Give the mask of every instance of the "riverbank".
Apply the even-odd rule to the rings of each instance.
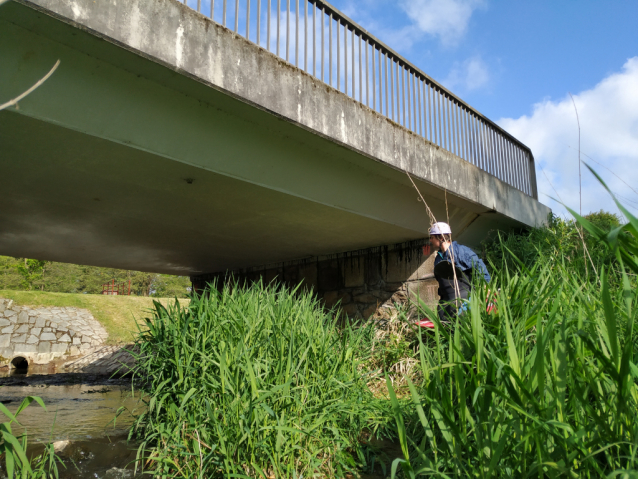
[[[112,345],[131,343],[136,332],[138,324],[143,324],[143,318],[150,315],[149,311],[153,306],[153,302],[158,301],[165,305],[174,298],[161,298],[130,296],[117,296],[86,294],[56,293],[33,291],[0,290],[0,299],[9,299],[22,306],[37,307],[70,307],[87,309],[93,316],[105,329],[108,334],[105,344]],[[180,299],[180,304],[188,304],[189,299]]]

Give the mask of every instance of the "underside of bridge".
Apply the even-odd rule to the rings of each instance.
[[[0,113],[0,254],[191,276],[294,261],[303,262],[350,251],[422,240],[426,237],[430,219],[405,171],[409,172],[438,220],[449,220],[459,239],[476,246],[491,229],[523,227],[542,223],[549,209],[457,157],[408,132],[374,112],[287,65],[275,57],[173,1],[131,2],[139,11],[154,3],[177,12],[175,16],[223,42],[238,43],[237,53],[224,47],[212,70],[229,63],[221,85],[189,71],[188,62],[174,65],[124,41],[110,25],[116,22],[90,12],[79,15],[73,7],[92,9],[94,1],[14,1],[0,7],[0,103],[18,95],[44,75],[58,59],[62,63],[50,79],[16,106]],[[270,97],[266,91],[243,96],[230,86],[242,82],[264,83],[259,73],[267,70],[273,91],[295,88],[302,99],[293,99],[294,110],[301,111],[302,101],[316,102],[312,120],[292,117],[247,97]],[[250,77],[228,79],[247,51],[261,59]],[[348,119],[346,135],[355,140],[331,137],[329,131],[338,117]],[[363,141],[386,141],[378,157],[356,143]],[[174,27],[160,22],[153,28],[174,35]],[[193,61],[206,62],[204,48]],[[116,8],[133,8],[127,1]],[[376,140],[383,133],[391,139]],[[394,164],[383,157],[396,157]]]

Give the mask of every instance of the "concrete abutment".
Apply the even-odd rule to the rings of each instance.
[[[303,282],[303,287],[313,290],[326,307],[331,308],[338,303],[344,315],[354,319],[367,319],[372,316],[383,317],[389,315],[396,304],[406,305],[420,300],[431,306],[436,304],[439,298],[437,293],[438,285],[433,276],[434,253],[427,240],[418,240],[395,245],[375,247],[362,250],[259,267],[195,276],[191,277],[194,289],[198,291],[204,290],[208,284],[215,284],[218,288],[230,281],[246,284],[260,280],[267,284],[274,281],[293,287]]]

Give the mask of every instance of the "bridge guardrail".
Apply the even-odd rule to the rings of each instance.
[[[240,0],[235,0],[229,12],[228,0],[201,0],[180,0],[185,4],[226,27],[230,20],[234,21],[234,32],[242,35],[239,24],[245,24],[244,37],[406,128],[433,143],[453,153],[528,195],[538,200],[534,159],[530,149],[489,119],[463,101],[324,0]],[[291,22],[294,32],[291,36]]]

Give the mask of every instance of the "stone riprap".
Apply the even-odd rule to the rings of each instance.
[[[48,307],[34,308],[26,306],[18,306],[12,300],[0,299],[0,367],[8,366],[15,357],[24,357],[30,364],[46,364],[58,358],[84,355],[104,343],[108,336],[107,332],[88,310],[69,307]]]

